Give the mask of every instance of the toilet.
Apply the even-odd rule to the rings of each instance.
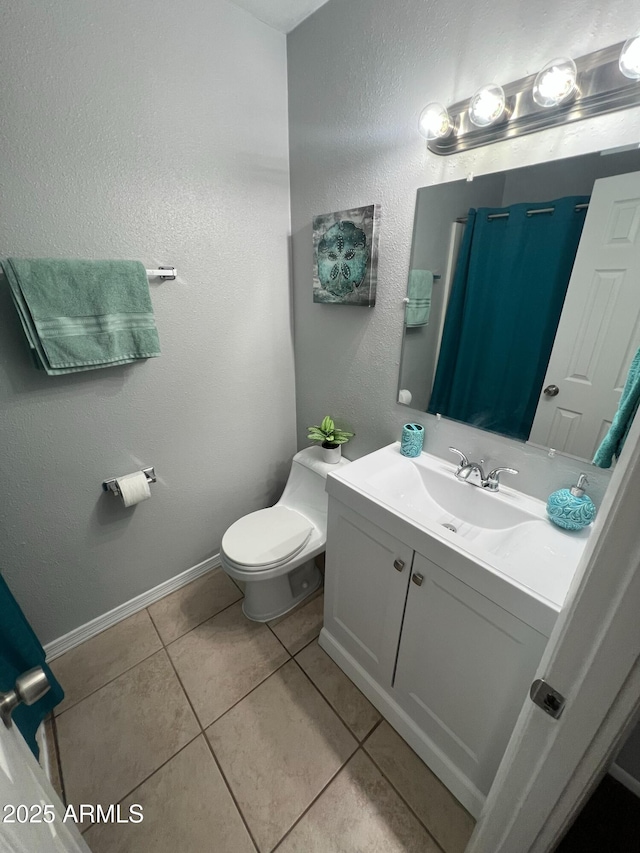
[[[288,480],[281,498],[274,506],[248,514],[231,525],[223,536],[220,553],[222,568],[232,578],[245,584],[243,610],[246,616],[253,621],[265,622],[285,613],[317,589],[323,580],[313,558],[325,550],[327,523],[327,497],[325,486],[327,473],[349,463],[345,458],[334,464],[323,462],[320,446],[305,448],[294,456]]]

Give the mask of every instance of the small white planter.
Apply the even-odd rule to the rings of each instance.
[[[327,463],[332,464],[336,464],[340,461],[341,457],[341,444],[334,447],[329,446],[325,446],[325,442],[321,446],[323,460]]]

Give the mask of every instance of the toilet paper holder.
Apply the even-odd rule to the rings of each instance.
[[[114,495],[119,496],[120,492],[117,482],[117,478],[110,478],[102,482],[102,487],[104,491],[111,491]],[[149,483],[155,483],[157,480],[154,467],[148,467],[141,470],[144,473]]]

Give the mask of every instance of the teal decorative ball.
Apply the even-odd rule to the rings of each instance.
[[[574,496],[569,489],[560,489],[549,496],[547,503],[547,513],[550,520],[555,524],[567,530],[580,530],[587,526],[594,520],[596,513],[596,508],[591,499],[588,495]]]

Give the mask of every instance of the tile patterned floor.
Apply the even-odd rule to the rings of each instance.
[[[248,622],[241,612],[242,593],[221,570],[215,570],[55,660],[52,667],[68,693],[51,724],[59,748],[60,784],[67,802],[144,806],[143,823],[84,826],[85,838],[94,853],[211,853],[463,853],[474,821],[318,645],[324,599],[318,593],[289,614],[266,625]]]

